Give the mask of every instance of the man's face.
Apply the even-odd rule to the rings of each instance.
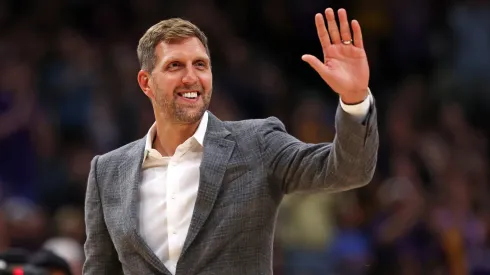
[[[157,61],[154,69],[151,73],[149,84],[150,89],[153,93],[153,101],[158,112],[162,113],[173,122],[185,124],[194,123],[199,121],[207,109],[209,105],[212,93],[212,74],[210,66],[210,60],[205,48],[198,38],[193,37],[171,43],[162,42],[158,44],[155,50]]]

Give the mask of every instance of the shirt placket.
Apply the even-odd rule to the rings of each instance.
[[[167,212],[168,221],[169,259],[174,273],[175,272],[176,264],[180,255],[182,243],[182,236],[180,236],[182,229],[178,228],[181,212],[186,210],[181,208],[178,198],[181,186],[180,182],[181,180],[180,174],[185,172],[185,168],[180,166],[183,165],[183,159],[185,155],[191,148],[191,140],[188,140],[178,147],[174,155],[170,160],[167,178]]]
[[[167,191],[166,195],[167,203],[167,226],[168,238],[169,260],[171,265],[170,269],[174,269],[172,273],[176,272],[175,271],[175,265],[177,261],[179,255],[177,254],[178,236],[178,230],[176,221],[179,214],[177,202],[177,198],[179,186],[179,176],[177,167],[179,163],[180,156],[176,153],[170,160],[168,168],[167,179]]]

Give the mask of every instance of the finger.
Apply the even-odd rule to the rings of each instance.
[[[344,41],[350,41],[352,38],[349,23],[347,17],[347,13],[345,9],[339,9],[338,12],[339,21],[340,25],[340,31],[341,39]]]
[[[325,74],[325,67],[323,63],[316,57],[315,56],[306,54],[302,56],[302,60],[308,63],[313,69],[319,73],[322,77],[323,78]]]
[[[351,22],[353,32],[354,40],[354,45],[359,48],[364,49],[363,42],[362,33],[360,25],[358,21],[356,20],[352,20],[352,24]]]
[[[315,22],[317,30],[317,33],[323,50],[324,56],[330,43],[330,38],[326,28],[324,19],[322,15],[322,14],[319,13],[315,15]]]
[[[328,30],[331,40],[333,44],[339,44],[341,41],[339,32],[337,24],[335,19],[335,15],[333,9],[329,8],[327,8],[325,12],[326,17],[328,26]]]

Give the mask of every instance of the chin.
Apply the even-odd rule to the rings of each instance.
[[[191,123],[196,123],[201,119],[204,114],[204,112],[207,110],[203,109],[205,110],[193,111],[188,111],[184,113],[176,114],[175,117],[177,121],[184,123],[193,124]]]

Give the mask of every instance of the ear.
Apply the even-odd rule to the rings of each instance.
[[[138,73],[137,77],[138,83],[141,89],[145,94],[148,97],[152,100],[154,99],[154,94],[151,87],[151,81],[152,81],[150,73],[146,71],[142,70],[141,69]]]

